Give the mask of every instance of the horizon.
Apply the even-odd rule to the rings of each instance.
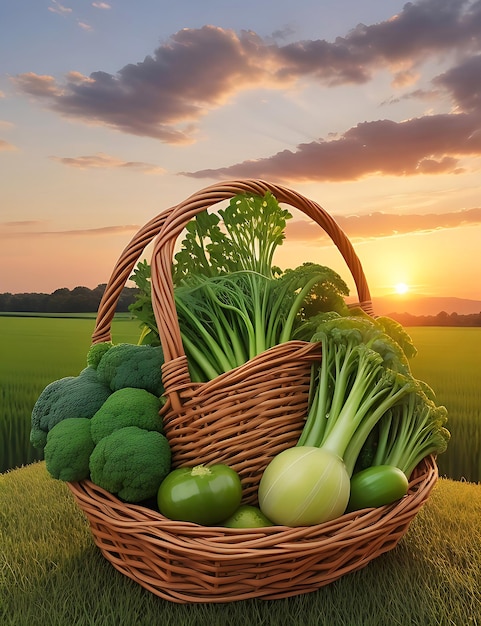
[[[401,289],[390,295],[372,297],[372,304],[377,315],[412,316],[417,318],[424,317],[435,317],[441,314],[465,316],[479,316],[481,312],[481,300],[467,299],[449,296],[427,296],[420,294],[414,294],[405,288]],[[82,289],[86,288],[93,292],[100,287],[105,287],[103,283],[91,288],[81,284],[71,289],[64,287],[60,287],[49,293],[41,292],[16,292],[0,293],[0,296],[10,295],[15,296],[29,295],[36,296],[53,296],[56,292],[66,289],[71,293],[76,288]],[[345,298],[348,305],[353,303],[357,300],[351,296]],[[135,289],[137,287],[133,284],[125,286]]]
[[[362,264],[373,299],[395,294],[399,284],[406,285],[406,295],[481,300],[479,245],[481,238],[481,117],[478,104],[481,93],[481,4],[472,0],[365,1],[343,0],[302,0],[294,7],[285,0],[267,0],[260,6],[251,0],[232,6],[218,0],[186,0],[180,5],[148,0],[140,7],[124,0],[75,4],[66,0],[31,0],[0,6],[0,164],[2,171],[0,234],[0,293],[51,293],[58,288],[106,284],[118,256],[138,229],[158,213],[212,183],[237,178],[261,178],[287,186],[318,202],[332,215],[350,238]],[[278,252],[278,264],[286,269],[310,260],[336,269],[354,293],[354,285],[337,250],[305,216],[296,213],[288,225],[286,242]]]

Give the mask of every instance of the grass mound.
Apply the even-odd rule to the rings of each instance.
[[[165,626],[276,626],[286,624],[293,626],[432,626],[481,624],[481,526],[481,485],[440,479],[428,502],[418,515],[397,548],[373,561],[368,566],[310,594],[277,601],[252,600],[214,605],[177,605],[158,598],[115,570],[101,555],[94,545],[86,519],[76,506],[65,484],[50,478],[41,462],[0,475],[0,623],[4,626],[91,626],[108,625],[151,626],[156,623]]]

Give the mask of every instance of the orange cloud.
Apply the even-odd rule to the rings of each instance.
[[[166,171],[159,166],[145,162],[129,161],[125,161],[113,156],[103,153],[96,153],[98,154],[75,157],[62,157],[50,156],[51,159],[64,165],[80,169],[128,169],[140,171],[150,174],[162,174]]]
[[[10,143],[5,140],[0,139],[0,151],[13,151],[17,150],[16,146]]]
[[[33,72],[28,72],[17,76],[14,80],[14,82],[19,89],[32,96],[40,98],[57,98],[62,96],[62,91],[58,88],[54,77],[47,75],[39,75]]]
[[[387,120],[360,123],[339,137],[329,141],[321,140],[299,145],[295,151],[285,150],[270,157],[246,161],[226,167],[182,173],[193,178],[255,177],[283,181],[332,181],[355,180],[370,175],[410,175],[432,173],[458,173],[462,170],[459,165],[459,156],[481,156],[481,120],[477,113],[467,114],[442,114],[416,118],[399,123]]]
[[[38,227],[45,224],[45,222],[39,221],[25,221],[21,222],[8,222],[0,223],[0,239],[6,239],[32,237],[49,237],[47,236],[60,237],[72,236],[79,237],[100,237],[130,233],[135,233],[140,229],[140,225],[116,225],[87,229],[59,230],[40,230]]]
[[[365,240],[380,237],[388,237],[423,232],[430,232],[438,230],[451,229],[467,226],[479,226],[481,222],[481,208],[474,208],[464,210],[439,214],[432,213],[428,214],[390,214],[379,212],[365,215],[341,216],[334,216],[336,221],[351,239]],[[288,239],[294,241],[315,242],[325,237],[315,222],[304,220],[290,220],[286,228],[286,235]]]

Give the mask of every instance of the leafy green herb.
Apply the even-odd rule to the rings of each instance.
[[[335,310],[345,314],[347,310],[343,296],[348,294],[347,286],[337,273],[329,268],[313,263],[306,263],[297,268],[283,271],[273,265],[275,250],[283,242],[286,223],[291,216],[289,212],[281,207],[274,196],[268,192],[264,197],[242,195],[234,197],[226,208],[218,211],[219,215],[202,211],[187,225],[185,237],[173,265],[174,294],[184,348],[188,358],[192,377],[196,380],[207,380],[236,367],[273,346],[294,338],[309,340],[314,328],[308,322],[310,316],[321,311]],[[151,303],[150,267],[143,261],[131,277],[140,290],[137,299],[130,309],[141,321],[145,329],[142,338],[143,343],[159,344],[158,333]]]
[[[141,323],[142,332],[138,344],[143,344],[156,346],[160,345],[159,333],[153,310],[151,291],[151,267],[147,261],[140,261],[135,269],[133,275],[129,278],[137,285],[138,291],[135,301],[129,305],[129,310]]]

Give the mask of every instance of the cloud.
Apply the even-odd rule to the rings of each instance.
[[[159,166],[145,162],[129,161],[125,161],[104,153],[100,152],[94,155],[90,155],[75,157],[63,157],[51,156],[50,158],[55,161],[67,166],[80,169],[123,169],[139,171],[150,174],[162,174],[166,171]]]
[[[64,237],[68,236],[83,237],[101,237],[134,233],[140,229],[140,225],[116,225],[87,229],[57,230],[45,230],[45,221],[24,221],[20,222],[6,222],[0,223],[0,239],[28,238],[47,237]]]
[[[321,140],[299,145],[295,151],[285,150],[266,158],[245,161],[228,167],[182,173],[195,178],[253,177],[287,181],[332,181],[355,180],[370,175],[410,175],[432,173],[458,173],[462,171],[459,161],[460,156],[481,155],[481,121],[476,114],[439,114],[397,122],[386,120],[360,123],[337,138],[327,141]]]
[[[20,221],[10,221],[0,222],[0,229],[4,228],[8,228],[8,229],[12,228],[16,229],[21,228],[21,229],[30,228],[38,228],[45,225],[47,221],[41,220],[24,220]]]
[[[481,54],[478,54],[464,60],[444,73],[438,76],[433,79],[433,84],[442,88],[450,92],[459,110],[476,113],[480,114],[481,94]]]
[[[51,108],[66,116],[104,124],[134,135],[149,136],[174,144],[191,142],[194,129],[192,122],[198,120],[208,108],[222,104],[228,95],[247,85],[258,84],[266,72],[258,67],[258,61],[254,53],[257,39],[253,34],[245,33],[239,38],[234,32],[209,26],[196,30],[185,29],[179,32],[156,51],[153,57],[148,57],[141,63],[127,65],[120,70],[116,76],[101,71],[95,72],[80,81],[78,75],[60,87],[53,77],[40,76],[30,73],[18,75],[15,81],[20,90],[44,101]]]
[[[91,25],[84,21],[77,19],[77,24],[82,30],[87,31],[92,31],[93,29],[93,27]]]
[[[362,240],[375,238],[396,236],[423,232],[423,233],[468,226],[481,226],[481,208],[473,208],[464,210],[439,214],[432,213],[426,214],[390,214],[378,212],[365,215],[347,216],[334,216],[337,223],[352,240]],[[327,237],[318,226],[311,221],[303,220],[293,220],[288,222],[286,229],[286,235],[289,240],[308,243],[314,243]]]
[[[73,9],[62,4],[57,0],[51,0],[52,5],[48,7],[48,10],[53,13],[60,15],[64,17],[73,16]],[[89,23],[82,19],[76,18],[76,22],[79,28],[85,31],[89,32],[93,30],[93,27]],[[109,9],[111,8],[109,4],[101,2],[93,2],[92,5],[94,8],[105,9]]]
[[[67,15],[71,13],[72,13],[72,9],[65,6],[56,0],[51,0],[52,4],[52,5],[48,7],[49,12],[55,13],[61,15]]]
[[[446,56],[450,51],[460,55],[479,50],[481,46],[481,2],[469,0],[421,0],[417,3],[407,3],[399,14],[388,20],[369,26],[360,24],[344,37],[338,37],[332,42],[321,40],[300,41],[283,45],[272,39],[263,39],[251,31],[236,32],[212,26],[181,30],[173,35],[142,61],[126,65],[115,74],[97,70],[80,81],[67,76],[62,83],[53,77],[36,77],[32,72],[15,77],[21,91],[38,99],[61,115],[87,123],[103,124],[129,134],[152,137],[175,145],[194,141],[198,121],[211,110],[222,105],[241,91],[257,87],[279,89],[294,85],[305,78],[324,86],[367,83],[377,71],[384,68],[391,71],[395,84],[405,85],[416,80],[416,66],[424,62],[431,56]],[[453,88],[445,77],[444,87]]]
[[[17,87],[22,91],[32,96],[39,98],[47,98],[54,99],[62,96],[62,91],[57,86],[54,77],[47,75],[41,75],[31,72],[27,72],[16,77],[14,81]]]
[[[16,151],[17,149],[17,147],[5,140],[0,139],[0,152],[3,151]]]

